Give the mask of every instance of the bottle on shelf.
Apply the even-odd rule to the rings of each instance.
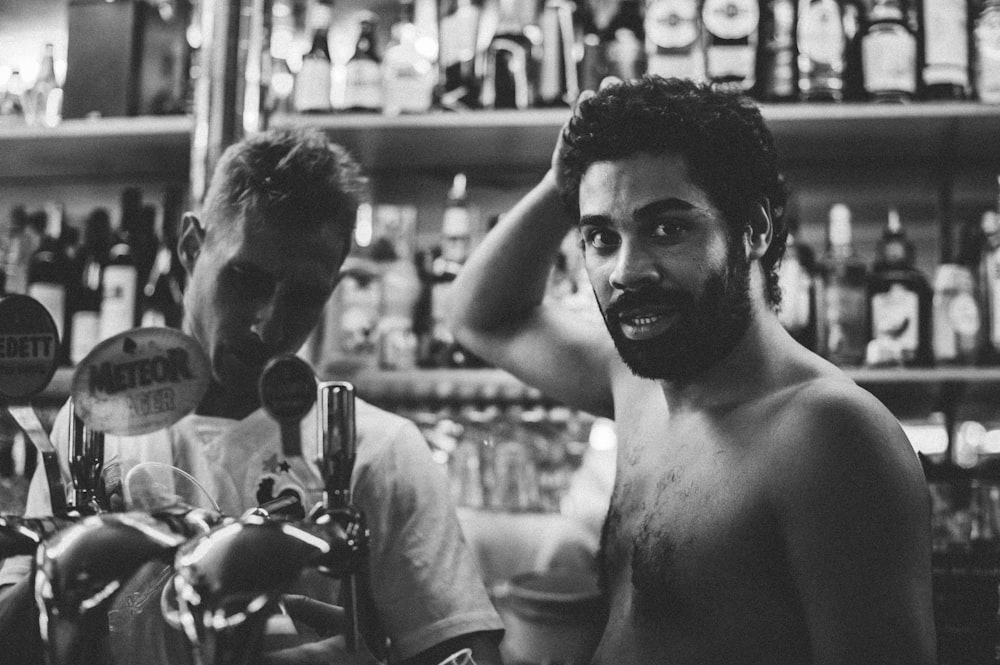
[[[422,39],[414,20],[414,0],[400,0],[398,19],[391,29],[392,38],[382,60],[382,90],[383,112],[387,115],[397,115],[403,113],[422,113],[431,109],[436,81],[436,63],[427,40]]]
[[[74,305],[72,317],[73,334],[70,346],[70,359],[73,364],[79,363],[101,340],[100,333],[100,312],[102,297],[102,282],[104,266],[107,264],[112,238],[110,218],[106,209],[98,208],[91,212],[85,221],[82,256],[82,269],[79,282],[74,291]]]
[[[382,110],[382,61],[377,51],[376,38],[377,17],[374,13],[366,11],[361,14],[359,21],[360,25],[358,37],[353,54],[344,66],[344,88],[343,103],[346,110],[359,112],[377,112]]]
[[[876,0],[868,16],[867,26],[861,38],[864,89],[869,99],[876,102],[905,102],[914,99],[917,87],[917,38],[911,31],[904,12],[901,0]]]
[[[890,208],[887,223],[878,245],[876,257],[869,279],[869,293],[871,337],[868,347],[867,364],[872,365],[886,364],[910,366],[927,366],[933,363],[932,348],[932,293],[928,280],[915,266],[914,249],[903,228],[897,208]]]
[[[920,96],[925,99],[946,100],[968,99],[970,84],[969,14],[967,0],[915,0],[918,9],[920,38],[919,43],[921,74],[920,79],[921,85]]]
[[[5,85],[4,93],[0,95],[0,120],[23,120],[23,98],[25,87],[23,79],[18,68],[13,68]]]
[[[437,97],[440,105],[446,109],[459,110],[479,107],[479,72],[477,66],[479,51],[478,41],[480,29],[481,7],[473,0],[450,0],[439,21],[439,80]]]
[[[70,263],[62,244],[63,210],[61,205],[51,204],[46,206],[45,219],[45,232],[38,247],[30,258],[28,266],[28,279],[27,294],[44,305],[55,322],[60,341],[59,360],[62,365],[68,363],[69,352],[68,329],[68,291],[73,280]]]
[[[847,37],[845,31],[843,6],[836,0],[799,0],[796,35],[798,48],[799,94],[804,101],[842,101],[844,97],[844,72],[846,63]]]
[[[624,80],[628,80],[640,77],[647,71],[645,52],[646,39],[642,7],[639,0],[620,0],[617,11],[601,34],[604,56],[608,69],[607,73]]]
[[[836,364],[846,366],[860,366],[864,360],[869,331],[867,317],[867,266],[855,253],[853,241],[851,211],[845,204],[839,203],[832,206],[829,213],[828,238],[827,252],[822,259],[818,298],[817,325],[818,340],[817,349],[819,353]]]
[[[414,248],[416,232],[416,208],[412,206],[378,205],[375,210],[374,221],[375,230],[371,253],[382,284],[380,310],[376,333],[380,368],[388,370],[413,369],[417,364],[417,340],[414,328],[414,312],[421,293],[421,285],[414,257]]]
[[[982,309],[986,323],[986,337],[984,349],[985,360],[992,365],[1000,362],[1000,212],[988,210],[983,213],[981,223],[984,240],[979,265],[979,272]]]
[[[759,96],[764,100],[770,102],[784,102],[794,100],[798,94],[798,81],[795,31],[796,21],[796,0],[765,0],[761,21],[761,45],[758,66],[758,84]]]
[[[566,0],[546,0],[539,21],[541,37],[541,54],[539,68],[538,93],[538,101],[541,106],[566,106],[574,103],[580,91],[575,51],[574,20],[574,4]]]
[[[526,33],[525,25],[520,15],[517,0],[498,0],[498,14],[496,31],[486,50],[484,72],[480,96],[481,105],[485,108],[512,109],[526,109],[534,106],[538,76],[535,45]]]
[[[185,273],[176,251],[178,239],[177,228],[178,218],[173,213],[169,217],[166,213],[160,218],[156,234],[157,238],[156,251],[153,264],[144,283],[141,299],[140,325],[144,327],[163,327],[180,328],[183,308],[183,289]]]
[[[37,77],[33,85],[24,92],[24,100],[23,107],[25,119],[28,125],[54,127],[60,123],[62,110],[62,91],[56,79],[54,60],[54,45],[46,42],[43,52]]]
[[[329,31],[332,21],[332,0],[314,0],[310,7],[310,24],[312,32],[312,40],[310,50],[303,56],[301,68],[295,80],[294,89],[294,106],[297,111],[303,113],[316,113],[329,112],[331,108],[332,67],[329,48]]]
[[[136,325],[139,286],[139,272],[129,233],[130,228],[134,228],[139,224],[135,221],[141,213],[141,196],[136,188],[128,188],[122,194],[122,216],[109,249],[108,260],[103,272],[100,323],[100,336],[101,340],[131,329]]]
[[[760,12],[758,0],[705,0],[702,6],[702,22],[705,34],[706,75],[708,80],[718,86],[735,91],[746,92],[753,88],[756,82],[758,43],[760,24]]]
[[[778,280],[782,295],[778,318],[785,329],[806,348],[816,349],[817,322],[816,301],[816,261],[813,249],[798,238],[798,225],[793,220],[789,225],[785,253],[779,265]]]
[[[979,101],[991,104],[1000,104],[1000,0],[985,0],[974,26],[974,40],[976,57],[975,86]]]
[[[701,16],[698,0],[648,0],[643,25],[645,33],[646,69],[648,73],[663,76],[673,76],[700,81],[705,81],[705,46],[701,23]]]
[[[4,258],[5,287],[7,293],[26,293],[28,286],[28,265],[31,258],[41,241],[44,226],[38,228],[37,215],[33,224],[31,217],[23,206],[15,206],[11,212],[10,223]]]

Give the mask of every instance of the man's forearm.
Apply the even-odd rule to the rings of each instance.
[[[514,324],[542,301],[551,267],[560,245],[573,223],[561,202],[553,173],[549,173],[507,213],[487,236],[465,264],[452,290],[452,324],[461,339],[463,330],[471,333],[494,330]]]

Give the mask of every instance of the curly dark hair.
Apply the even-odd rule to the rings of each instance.
[[[363,175],[360,167],[344,148],[329,141],[321,131],[313,129],[275,129],[250,136],[228,147],[219,160],[206,196],[204,207],[206,221],[212,223],[227,223],[242,213],[253,224],[280,224],[305,228],[329,225],[349,242],[355,226],[357,208],[367,196],[367,180]]]
[[[566,206],[575,215],[579,214],[578,202],[580,179],[593,162],[625,158],[638,153],[656,154],[675,153],[685,158],[693,182],[703,189],[728,222],[731,242],[743,235],[753,207],[762,203],[769,207],[773,225],[772,242],[761,260],[766,275],[766,296],[772,307],[780,304],[780,289],[777,282],[777,266],[785,250],[787,228],[782,218],[787,193],[777,167],[777,154],[773,137],[756,105],[745,96],[687,80],[648,75],[643,78],[607,86],[592,97],[582,102],[563,134],[562,181],[567,184],[561,193]]]

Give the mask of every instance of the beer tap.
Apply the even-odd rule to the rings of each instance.
[[[74,400],[71,398],[68,403],[70,447],[69,464],[72,482],[73,506],[77,511],[95,514],[109,510],[103,487],[102,473],[104,464],[104,433],[90,429],[76,412]]]

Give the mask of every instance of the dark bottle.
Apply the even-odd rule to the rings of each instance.
[[[903,102],[911,100],[916,93],[917,81],[917,38],[911,31],[900,0],[877,0],[869,13],[865,31],[861,39],[864,89],[870,99],[877,102]]]
[[[123,195],[122,218],[109,250],[108,262],[103,272],[100,336],[102,340],[135,327],[137,319],[139,276],[135,253],[131,244],[130,230],[138,225],[136,218],[141,212],[141,207],[135,206],[135,192],[127,189]]]
[[[765,0],[761,21],[761,36],[758,63],[758,96],[766,101],[773,102],[793,101],[797,96],[798,90],[797,56],[795,35],[796,11],[796,0]]]
[[[968,98],[970,89],[970,59],[969,36],[970,32],[968,0],[910,0],[917,5],[919,17],[919,30],[920,96],[925,99],[946,100],[962,100]]]
[[[879,243],[869,282],[869,314],[871,339],[868,352],[868,364],[898,364],[910,366],[925,366],[933,364],[932,291],[926,276],[915,268],[914,248],[902,227],[897,209],[889,209],[887,224]]]
[[[497,29],[486,50],[484,75],[481,92],[481,105],[486,108],[524,109],[534,106],[537,77],[537,64],[535,54],[535,45],[526,33],[525,26],[520,17],[516,0],[499,0]]]
[[[446,10],[442,11],[439,26],[439,54],[440,80],[438,94],[438,100],[442,108],[456,110],[475,108],[479,106],[479,73],[477,66],[479,51],[478,37],[480,28],[481,8],[472,0],[450,0]]]
[[[332,68],[329,47],[329,31],[332,19],[332,0],[317,0],[311,7],[310,23],[312,30],[312,41],[310,51],[304,55],[301,68],[295,80],[293,98],[295,109],[303,113],[331,111],[331,94]]]
[[[351,111],[380,111],[382,107],[382,78],[381,61],[376,46],[376,35],[377,17],[372,12],[364,12],[360,20],[360,30],[354,53],[344,67],[345,84],[344,91],[344,107]]]
[[[164,216],[158,233],[159,239],[154,262],[143,289],[141,303],[140,325],[144,327],[163,327],[180,328],[183,306],[184,269],[176,252],[177,240],[177,219]]]
[[[81,271],[79,281],[74,289],[72,322],[73,334],[70,347],[70,359],[73,364],[80,363],[100,340],[100,314],[102,294],[102,278],[112,240],[110,218],[106,209],[98,208],[91,212],[85,223],[83,245],[81,256]]]
[[[608,74],[626,80],[637,78],[643,75],[646,70],[645,45],[645,29],[642,8],[639,0],[620,0],[617,11],[601,34],[605,57],[608,67]]]
[[[69,348],[67,336],[68,327],[68,291],[73,280],[71,266],[62,244],[63,211],[60,205],[49,205],[45,215],[44,233],[40,244],[29,260],[27,294],[44,305],[56,324],[61,344],[59,354],[60,363],[68,364]]]
[[[724,88],[742,92],[748,91],[755,85],[757,49],[760,24],[760,13],[757,0],[705,0],[702,9],[702,22],[705,32],[706,75],[709,81]]]

